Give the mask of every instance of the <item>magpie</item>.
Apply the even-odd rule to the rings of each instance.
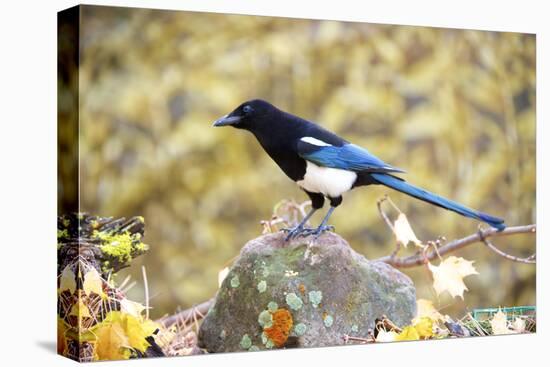
[[[470,208],[410,184],[395,175],[406,172],[386,163],[363,148],[351,143],[314,123],[281,110],[264,100],[255,99],[243,103],[230,113],[215,121],[213,127],[230,126],[251,132],[266,152],[287,176],[294,181],[311,199],[312,209],[296,227],[288,229],[287,240],[300,236],[319,235],[325,231],[334,229],[327,223],[333,211],[342,203],[342,194],[356,187],[376,184],[383,185],[431,204],[486,223],[500,231],[505,228],[504,220]],[[325,197],[330,203],[330,208],[318,227],[313,230],[304,226],[311,216],[324,205]]]

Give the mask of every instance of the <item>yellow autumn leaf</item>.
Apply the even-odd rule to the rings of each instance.
[[[142,320],[129,314],[118,311],[114,311],[109,313],[105,319],[93,330],[97,337],[97,356],[99,360],[110,359],[128,359],[131,353],[131,348],[144,352],[151,345],[147,342],[146,337],[151,336],[160,327],[156,323],[150,320]]]
[[[99,328],[95,332],[97,336],[97,339],[95,351],[97,360],[113,360],[128,359],[131,353],[129,348],[130,344],[123,326],[119,317],[111,317],[110,321],[104,321]]]
[[[506,313],[502,312],[503,311],[499,309],[499,310],[493,317],[490,321],[491,326],[493,334],[494,335],[502,335],[511,334],[514,332],[508,328],[507,323],[507,318]]]
[[[103,291],[102,282],[102,278],[98,272],[95,268],[91,268],[84,276],[83,289],[86,295],[90,295],[92,292],[97,294],[101,296],[102,298],[107,297]]]
[[[436,322],[444,319],[443,315],[437,311],[437,310],[434,306],[432,301],[424,299],[417,299],[417,313],[415,319],[413,319],[413,323],[419,321],[422,317],[427,317]]]
[[[125,329],[128,339],[130,346],[143,352],[151,345],[147,342],[146,337],[153,335],[153,333],[158,327],[153,321],[149,320],[142,321],[135,317],[127,314],[125,317]]]
[[[408,243],[411,242],[420,247],[423,247],[422,243],[416,236],[409,223],[408,219],[404,213],[400,213],[397,219],[394,223],[394,227],[393,230],[395,234],[397,243],[401,244],[405,247],[407,247]]]
[[[76,316],[79,321],[84,317],[91,317],[91,315],[89,311],[89,309],[81,297],[78,297],[78,302],[72,305],[69,315],[72,316]]]
[[[69,266],[68,266],[66,267],[65,267],[61,274],[60,279],[59,291],[62,292],[68,289],[71,294],[75,293],[76,287],[76,281],[74,272],[71,270]]]
[[[120,301],[121,311],[124,313],[126,313],[135,317],[141,317],[141,314],[146,307],[140,303],[129,300],[125,298]]]
[[[391,342],[396,341],[397,333],[393,331],[390,331],[380,330],[377,335],[376,340],[376,342]]]
[[[438,295],[446,291],[449,292],[452,297],[459,296],[463,298],[464,291],[468,289],[464,283],[463,278],[469,275],[479,274],[478,273],[473,266],[473,261],[468,261],[461,257],[450,256],[442,261],[438,267],[429,263],[428,266],[433,275],[434,281],[433,286]]]
[[[414,326],[406,326],[402,331],[402,332],[397,335],[395,339],[397,341],[406,341],[419,340],[420,336],[417,330]]]
[[[427,339],[432,337],[433,335],[433,322],[431,318],[427,317],[422,317],[412,324],[413,325],[421,339]]]
[[[61,355],[65,355],[66,344],[66,340],[65,333],[67,328],[66,327],[62,319],[58,317],[57,322],[57,353]]]

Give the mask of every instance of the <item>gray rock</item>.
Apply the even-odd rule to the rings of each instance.
[[[410,278],[385,263],[369,261],[354,251],[344,239],[333,233],[326,233],[315,241],[311,237],[285,242],[282,232],[262,236],[247,243],[218,291],[215,302],[203,321],[199,333],[199,345],[211,352],[225,352],[290,347],[314,347],[340,345],[344,343],[343,335],[366,336],[369,328],[374,328],[374,319],[385,315],[399,326],[409,324],[416,313],[416,296],[414,286]]]

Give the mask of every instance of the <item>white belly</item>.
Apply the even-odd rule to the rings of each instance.
[[[328,197],[336,198],[340,196],[346,191],[350,190],[357,177],[356,172],[332,168],[322,167],[308,161],[307,161],[306,172],[303,179],[297,182],[298,185],[309,192],[320,193]]]

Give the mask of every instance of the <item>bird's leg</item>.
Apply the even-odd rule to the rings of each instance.
[[[303,230],[300,234],[300,236],[304,236],[314,235],[315,237],[316,238],[320,236],[323,232],[327,231],[334,230],[334,226],[330,225],[326,225],[332,213],[336,207],[335,206],[331,206],[323,219],[321,223],[317,228],[313,229],[307,229]]]
[[[317,209],[313,208],[296,227],[292,228],[286,228],[282,230],[289,233],[286,235],[285,241],[287,241],[297,236],[305,230],[304,226],[312,215],[314,214]]]

